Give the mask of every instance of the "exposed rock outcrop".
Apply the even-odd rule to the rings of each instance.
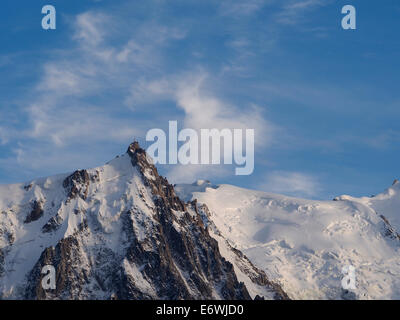
[[[88,193],[88,186],[90,181],[88,172],[85,170],[79,170],[77,171],[76,171],[71,175],[66,178],[63,183],[63,186],[66,190],[68,197],[67,201],[74,199],[78,196],[81,197],[84,201],[87,197]]]
[[[35,221],[36,221],[42,217],[44,212],[42,206],[42,205],[39,201],[35,200],[32,205],[32,210],[26,218],[24,222],[25,223],[29,223]]]

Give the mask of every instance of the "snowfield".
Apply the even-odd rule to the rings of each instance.
[[[176,190],[188,200],[188,190],[192,191],[192,197],[207,205],[210,211],[210,219],[232,246],[240,250],[258,267],[264,270],[270,280],[280,283],[287,294],[294,299],[343,299],[341,280],[344,276],[341,272],[344,266],[353,265],[356,269],[356,299],[400,299],[400,237],[395,230],[400,230],[400,183],[396,182],[383,193],[371,198],[355,198],[348,196],[341,196],[332,201],[316,201],[300,199],[274,194],[244,189],[229,185],[212,186],[209,182],[199,182],[192,185],[177,185]]]

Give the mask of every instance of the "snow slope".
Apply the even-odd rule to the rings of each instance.
[[[221,185],[217,188],[206,187],[193,193],[192,197],[207,205],[210,211],[210,218],[223,237],[227,239],[232,246],[240,250],[257,266],[265,271],[269,279],[280,283],[287,294],[294,299],[338,299],[345,298],[341,286],[342,268],[347,265],[353,265],[356,269],[357,288],[355,292],[357,299],[400,299],[400,237],[395,230],[400,230],[400,183],[397,182],[383,193],[371,198],[353,198],[349,196],[341,196],[332,201],[316,201],[300,199],[274,194],[244,189],[229,185]],[[176,190],[193,189],[193,185],[179,185]]]

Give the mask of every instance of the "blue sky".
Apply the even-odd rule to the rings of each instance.
[[[0,184],[27,181],[34,178],[99,165],[124,152],[134,136],[143,142],[147,130],[154,128],[168,129],[168,120],[177,120],[182,127],[218,126],[222,123],[256,129],[255,173],[250,176],[235,176],[232,168],[164,166],[159,170],[173,182],[189,181],[199,178],[211,179],[215,183],[230,183],[245,187],[311,198],[328,199],[340,194],[369,195],[379,193],[399,177],[400,109],[399,72],[400,40],[400,3],[396,0],[371,1],[351,0],[271,0],[223,1],[159,0],[137,1],[77,0],[17,1],[3,0],[1,5],[0,94]],[[53,4],[57,11],[57,30],[46,31],[41,28],[41,7],[47,4]],[[347,3],[357,8],[357,30],[342,30],[341,25],[341,8]]]

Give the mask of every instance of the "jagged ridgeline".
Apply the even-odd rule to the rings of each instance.
[[[0,296],[4,299],[250,299],[258,298],[275,299],[288,299],[280,286],[269,281],[264,272],[258,269],[239,251],[234,249],[207,222],[207,206],[197,206],[196,201],[185,203],[176,194],[173,186],[164,178],[159,175],[151,160],[138,143],[134,142],[129,147],[127,153],[98,168],[77,171],[72,174],[39,179],[28,184],[0,186]],[[47,265],[54,266],[56,274],[56,289],[44,289],[42,285],[42,268]]]

